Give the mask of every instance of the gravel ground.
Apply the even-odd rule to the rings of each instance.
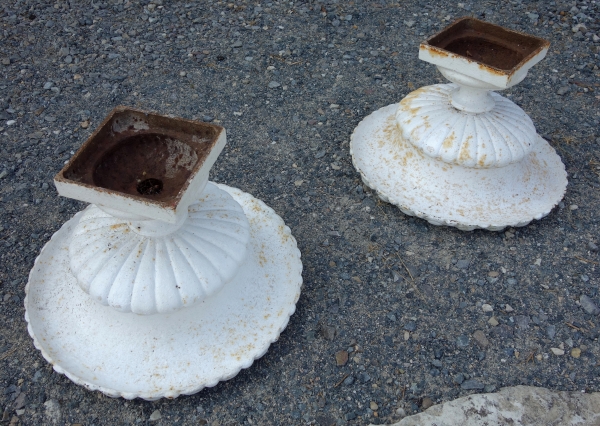
[[[429,405],[473,393],[517,385],[543,386],[555,390],[600,391],[598,235],[600,112],[600,2],[508,1],[341,1],[229,2],[148,0],[77,1],[5,0],[0,3],[0,381],[1,420],[11,424],[101,424],[202,425],[363,424],[396,421]],[[192,396],[154,402],[115,400],[77,386],[52,370],[32,344],[24,320],[24,288],[30,268],[41,247],[60,226],[85,205],[58,197],[51,178],[113,107],[120,104],[216,123],[227,128],[229,142],[213,170],[212,179],[248,191],[274,208],[292,229],[303,255],[305,285],[294,316],[280,338],[263,358],[233,379]],[[418,42],[465,14],[550,39],[552,44],[546,59],[532,69],[524,83],[504,92],[531,116],[540,134],[550,141],[564,161],[570,180],[564,201],[547,218],[523,228],[496,232],[466,232],[432,226],[422,220],[406,216],[362,185],[349,157],[349,136],[360,120],[372,111],[398,101],[414,88],[444,81],[434,67],[417,60]]]

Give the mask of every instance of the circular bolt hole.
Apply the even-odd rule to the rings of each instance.
[[[140,194],[145,195],[157,195],[162,191],[163,187],[163,182],[158,179],[151,178],[141,181],[137,186],[137,190]]]

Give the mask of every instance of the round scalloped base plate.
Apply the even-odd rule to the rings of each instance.
[[[64,374],[76,383],[114,397],[156,399],[194,393],[233,377],[243,368],[248,368],[254,360],[265,354],[270,344],[277,340],[294,311],[302,286],[302,264],[295,240],[281,218],[262,202],[239,190],[222,185],[216,185],[227,192],[242,206],[250,224],[251,234],[246,261],[240,268],[238,275],[219,292],[199,304],[168,314],[141,316],[129,313],[122,313],[93,301],[78,285],[70,270],[68,255],[68,245],[72,231],[79,219],[80,213],[66,223],[43,248],[32,269],[26,289],[25,306],[29,332],[36,346],[57,372]]]
[[[501,168],[478,169],[466,168],[446,163],[427,156],[402,138],[395,116],[398,105],[394,104],[377,110],[359,123],[352,136],[350,148],[354,166],[360,173],[365,184],[374,189],[382,200],[396,205],[406,214],[422,218],[435,225],[453,226],[463,230],[484,229],[496,231],[509,226],[524,226],[534,219],[540,219],[548,214],[561,200],[566,189],[567,177],[563,163],[552,147],[541,136],[531,153],[520,162]]]

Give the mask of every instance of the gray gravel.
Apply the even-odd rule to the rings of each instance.
[[[598,234],[600,113],[600,4],[592,2],[514,1],[361,1],[277,2],[89,1],[6,0],[0,3],[0,355],[0,409],[3,421],[26,424],[278,425],[287,424],[363,424],[395,421],[428,405],[471,393],[518,385],[544,386],[554,390],[600,391]],[[263,358],[233,379],[192,396],[154,402],[116,400],[83,389],[52,370],[32,344],[23,319],[24,286],[33,261],[52,233],[85,205],[57,196],[51,178],[112,108],[120,104],[216,123],[227,127],[229,143],[213,170],[212,179],[250,192],[274,208],[291,227],[304,257],[304,289],[288,328]],[[349,135],[362,118],[379,108],[398,101],[415,88],[444,81],[434,67],[417,60],[418,42],[465,14],[547,38],[553,43],[546,59],[533,68],[523,83],[503,93],[529,113],[541,135],[550,141],[565,163],[570,181],[564,201],[547,218],[526,227],[498,232],[466,232],[432,226],[378,200],[353,169],[349,155]]]

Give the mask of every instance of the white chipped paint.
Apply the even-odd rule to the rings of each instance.
[[[376,190],[382,200],[395,204],[405,213],[423,218],[435,225],[448,225],[463,230],[483,229],[500,230],[508,226],[524,226],[532,220],[544,217],[562,198],[566,190],[567,178],[563,163],[552,147],[538,135],[532,121],[520,107],[492,91],[511,87],[524,79],[528,70],[545,56],[549,44],[543,41],[537,51],[509,71],[500,70],[425,43],[420,45],[419,58],[436,65],[442,74],[453,83],[428,86],[412,92],[399,103],[379,109],[360,122],[352,136],[350,146],[353,163],[366,185]]]
[[[529,155],[522,161],[500,168],[479,169],[462,167],[444,162],[423,154],[419,149],[404,140],[396,121],[397,104],[392,104],[374,112],[359,124],[352,135],[350,147],[353,163],[366,185],[376,190],[381,199],[396,205],[406,214],[423,218],[435,225],[453,226],[463,230],[481,229],[500,230],[508,226],[524,226],[534,219],[540,219],[548,214],[563,197],[567,183],[567,176],[560,158],[549,144],[540,137]]]
[[[77,277],[79,286],[95,300],[120,311],[145,315],[169,312],[198,303],[214,294],[235,277],[246,258],[246,249],[250,236],[249,223],[241,207],[230,195],[213,184],[208,184],[196,203],[188,207],[188,215],[180,224],[172,225],[158,221],[127,221],[111,216],[93,205],[86,209],[74,229],[69,246],[70,265],[72,273]]]
[[[55,234],[36,260],[27,284],[25,302],[28,330],[45,359],[53,364],[55,370],[91,390],[99,390],[110,396],[154,400],[164,397],[173,398],[181,394],[192,394],[235,376],[241,369],[250,367],[254,360],[264,355],[286,326],[295,309],[302,285],[302,264],[295,240],[281,218],[265,204],[240,190],[217,184],[219,189],[227,192],[241,205],[250,225],[250,237],[245,260],[236,276],[217,293],[197,305],[170,313],[145,316],[118,312],[112,308],[95,302],[80,288],[70,270],[69,241],[83,214],[79,213]]]
[[[494,104],[490,110],[475,114],[455,108],[450,101],[451,96],[459,90],[457,84],[440,84],[424,87],[411,93],[400,102],[396,115],[403,137],[427,155],[445,162],[460,165],[464,167],[482,168],[501,167],[520,161],[529,154],[538,140],[538,136],[533,123],[523,110],[511,101],[495,93],[489,94]]]

